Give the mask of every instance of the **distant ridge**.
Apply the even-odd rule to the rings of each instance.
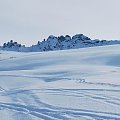
[[[72,37],[68,35],[56,37],[57,36],[50,35],[45,41],[45,38],[42,42],[38,41],[39,42],[35,45],[33,45],[29,47],[25,47],[25,45],[17,44],[19,43],[12,41],[14,40],[10,40],[10,42],[4,43],[3,46],[0,47],[1,50],[15,51],[24,52],[32,52],[47,51],[62,50],[69,49],[73,49],[89,47],[101,46],[117,44],[120,44],[120,40],[109,40],[111,41],[103,40],[97,40],[99,39],[92,40],[88,37],[82,34],[77,34]]]

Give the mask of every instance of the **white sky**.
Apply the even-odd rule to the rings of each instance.
[[[42,40],[50,35],[54,35],[57,36],[61,35],[65,35],[67,34],[72,36],[73,35],[79,33],[85,34],[87,36],[93,39],[120,39],[120,0],[0,0],[0,45],[7,41],[12,39],[20,43],[28,45],[35,44],[36,44],[38,40]]]

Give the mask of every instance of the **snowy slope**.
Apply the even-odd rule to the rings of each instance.
[[[70,50],[54,51],[48,52],[22,53],[6,51],[0,51],[0,120],[55,120],[120,120],[120,45],[110,45],[112,46],[107,46],[87,48]]]

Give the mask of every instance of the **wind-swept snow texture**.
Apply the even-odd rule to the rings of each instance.
[[[120,120],[120,45],[110,45],[112,46],[107,46],[88,48],[69,50],[58,51],[46,52],[24,53],[3,51],[0,51],[0,120]]]

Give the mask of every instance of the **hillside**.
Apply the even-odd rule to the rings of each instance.
[[[120,45],[112,45],[110,46],[103,46],[88,48],[69,50],[56,51],[46,52],[38,52],[34,53],[28,52],[24,53],[22,52],[0,51],[0,119],[3,120],[66,120],[120,120]]]

